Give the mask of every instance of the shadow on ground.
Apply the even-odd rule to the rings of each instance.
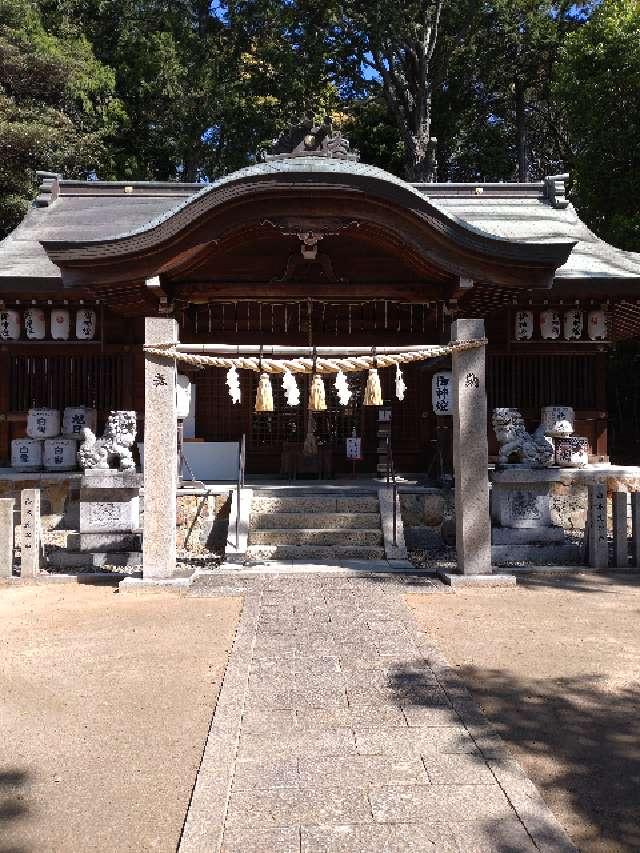
[[[594,675],[557,679],[519,679],[504,671],[465,666],[455,670],[509,747],[514,746],[516,754],[536,783],[548,804],[558,817],[573,812],[572,824],[566,826],[581,851],[626,851],[636,853],[640,850],[640,683],[615,692],[605,689],[601,679]],[[396,690],[401,703],[428,707],[434,704],[432,683],[415,669],[399,670],[391,675],[389,685]]]
[[[588,593],[602,593],[616,594],[616,587],[640,588],[640,573],[621,571],[622,572],[594,573],[549,574],[543,573],[522,574],[518,576],[518,586],[529,590],[554,589]],[[611,589],[607,589],[610,585]]]
[[[19,769],[0,767],[0,853],[27,853],[25,848],[6,844],[3,839],[8,831],[10,823],[25,818],[28,813],[28,809],[20,792],[27,780],[27,774]]]

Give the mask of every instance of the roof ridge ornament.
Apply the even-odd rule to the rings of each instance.
[[[566,196],[566,190],[565,183],[569,178],[569,173],[564,173],[559,175],[545,176],[544,181],[544,198],[548,200],[553,208],[565,209],[569,206],[569,202]]]
[[[281,134],[279,138],[273,141],[269,153],[264,153],[263,157],[265,162],[308,156],[357,161],[359,157],[358,151],[349,151],[350,145],[348,139],[342,135],[340,131],[334,131],[331,118],[326,115],[321,124],[316,124],[313,116],[307,116],[300,124],[294,125]]]

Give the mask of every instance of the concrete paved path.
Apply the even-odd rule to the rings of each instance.
[[[435,648],[417,631],[402,596],[412,588],[392,578],[268,577],[253,579],[246,592],[245,607],[191,801],[179,853],[376,853],[510,851],[571,851],[575,850],[531,783]]]

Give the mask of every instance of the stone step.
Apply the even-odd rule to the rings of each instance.
[[[254,494],[252,502],[252,513],[261,514],[277,512],[296,513],[333,513],[337,512],[358,513],[364,513],[379,512],[379,505],[377,495],[330,496],[316,495],[262,496],[258,494]]]
[[[498,564],[514,562],[536,565],[575,565],[581,562],[582,556],[580,547],[576,544],[570,543],[552,545],[531,543],[526,545],[492,545],[491,551],[493,564]]]
[[[250,530],[248,539],[249,545],[287,545],[368,546],[382,546],[384,542],[381,529],[290,529],[276,529]]]
[[[139,569],[142,565],[142,552],[137,551],[133,552],[128,551],[107,553],[73,552],[60,550],[50,552],[47,557],[47,566],[56,569],[94,569],[106,566],[129,567],[133,569]]]
[[[70,551],[91,552],[111,552],[142,551],[142,533],[77,533],[68,534],[67,547]]]
[[[275,512],[269,513],[251,514],[251,529],[259,530],[279,528],[284,529],[300,529],[304,528],[321,529],[360,529],[364,528],[375,529],[380,528],[381,522],[379,512],[354,512],[332,513]]]
[[[332,564],[345,560],[385,560],[385,552],[383,547],[348,545],[334,545],[330,546],[314,545],[250,545],[247,550],[247,558],[251,561],[266,561],[273,560],[290,561],[294,560],[307,561],[320,561]]]

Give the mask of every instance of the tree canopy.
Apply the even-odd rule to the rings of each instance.
[[[582,213],[598,233],[628,247],[640,248],[635,184],[640,178],[637,150],[640,78],[639,10],[637,0],[482,0],[253,0],[0,0],[0,231],[17,222],[32,194],[35,169],[59,170],[68,175],[204,182],[255,161],[272,139],[305,114],[328,115],[347,132],[363,159],[412,180],[532,180],[569,168],[575,172],[574,195]]]

